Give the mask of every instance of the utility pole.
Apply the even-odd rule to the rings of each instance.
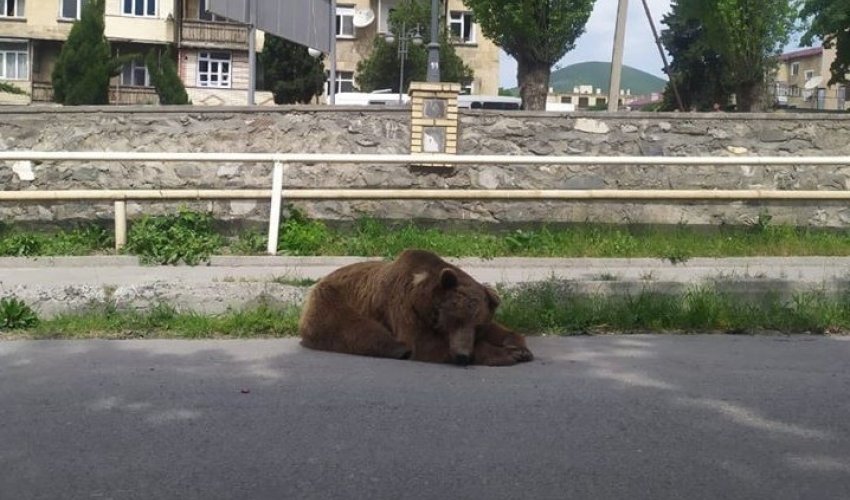
[[[642,0],[643,6],[649,23],[664,66],[664,70],[667,75],[675,96],[679,110],[683,112],[685,111],[678,89],[671,73],[666,55],[664,51],[663,45],[655,27],[650,10],[648,5],[647,0]]]
[[[439,8],[440,0],[432,0],[431,5],[431,32],[430,41],[428,45],[428,59],[427,82],[439,82],[441,78],[440,74],[439,35],[439,20],[440,16]]]
[[[628,0],[619,0],[617,15],[614,44],[612,56],[611,76],[610,81],[608,107],[608,112],[613,112],[618,110],[618,105],[621,77],[624,46],[625,33],[628,5]]]
[[[256,71],[256,41],[257,7],[257,0],[249,0],[245,3],[249,11],[247,18],[249,20],[248,43],[249,73],[249,77],[247,99],[247,103],[250,107],[255,105]]]
[[[336,37],[336,20],[337,0],[331,0],[330,27],[330,50],[329,56],[331,60],[329,90],[329,101],[330,105],[335,105],[335,98],[337,82]]]

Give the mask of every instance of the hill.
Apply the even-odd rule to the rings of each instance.
[[[570,92],[579,85],[591,85],[595,88],[601,88],[603,93],[607,93],[610,79],[610,62],[585,62],[571,65],[552,72],[550,79],[550,87],[554,88],[556,92]],[[632,95],[642,95],[663,91],[667,82],[663,79],[638,69],[624,65],[621,80],[621,88],[631,90]],[[504,90],[505,94],[518,95],[518,88]]]

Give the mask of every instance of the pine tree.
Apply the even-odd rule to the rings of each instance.
[[[55,101],[67,105],[108,104],[109,79],[119,73],[120,62],[112,57],[110,46],[104,34],[104,10],[105,0],[91,0],[83,3],[81,19],[74,24],[67,40],[63,46],[52,74],[52,79]]]
[[[259,55],[259,59],[262,69],[263,84],[266,90],[273,92],[275,104],[310,103],[314,97],[321,95],[325,80],[325,75],[322,62],[323,56],[317,58],[310,55],[306,47],[266,33],[263,51]]]
[[[176,65],[174,61],[170,47],[158,58],[155,50],[151,49],[146,57],[145,62],[147,68],[150,76],[151,82],[154,86],[159,97],[160,104],[167,105],[180,105],[189,104],[189,99],[183,83],[178,75]]]

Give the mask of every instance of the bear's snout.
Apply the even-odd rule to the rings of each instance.
[[[454,357],[454,363],[460,366],[466,366],[472,363],[472,357],[468,355],[463,354],[459,354]]]

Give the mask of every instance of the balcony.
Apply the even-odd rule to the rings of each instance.
[[[229,22],[209,21],[197,19],[184,19],[181,24],[180,33],[180,45],[186,47],[192,47],[218,49],[247,50],[249,31],[247,25]]]

